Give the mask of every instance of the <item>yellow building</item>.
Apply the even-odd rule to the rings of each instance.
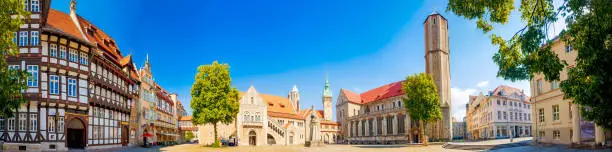
[[[586,144],[605,143],[605,135],[611,136],[611,132],[604,133],[605,131],[591,122],[583,120],[579,112],[579,106],[572,103],[572,99],[563,99],[563,93],[560,88],[560,81],[555,81],[551,82],[544,79],[544,75],[540,73],[536,73],[530,82],[532,98],[529,100],[535,104],[532,106],[533,120],[534,140],[540,142],[567,144]],[[548,45],[552,45],[552,51],[558,56],[560,60],[567,62],[568,66],[563,69],[560,74],[560,80],[563,81],[568,78],[568,69],[576,65],[577,50],[572,50],[571,46],[565,44],[561,38],[557,37]],[[612,141],[607,141],[608,146]]]

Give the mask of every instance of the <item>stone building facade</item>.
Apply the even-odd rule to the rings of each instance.
[[[594,123],[583,119],[579,111],[580,108],[586,108],[572,103],[572,99],[564,99],[562,90],[560,88],[560,82],[568,79],[568,70],[577,65],[576,58],[579,50],[572,49],[571,45],[567,45],[560,37],[556,37],[550,43],[543,46],[544,47],[551,45],[552,50],[560,60],[567,62],[568,65],[560,72],[560,81],[546,81],[543,74],[536,72],[530,82],[531,93],[532,97],[530,101],[534,103],[531,109],[533,114],[532,118],[533,122],[534,140],[540,142],[566,144],[600,144],[608,145],[612,144],[612,131],[606,131]]]
[[[312,137],[312,142],[323,143],[336,143],[338,138],[339,124],[331,119],[331,114],[326,114],[325,111],[331,111],[329,106],[324,106],[324,110],[316,110],[313,108],[300,108],[299,91],[295,85],[286,97],[259,93],[252,85],[247,91],[240,93],[240,108],[236,120],[229,124],[218,124],[218,134],[220,139],[237,142],[238,145],[243,146],[276,145],[296,145],[303,144]],[[214,141],[214,135],[213,124],[198,125],[199,139],[199,144],[212,144]],[[330,104],[332,95],[324,93],[329,92],[329,85],[326,80],[325,90],[322,98],[323,104]],[[310,133],[312,129],[314,132]]]
[[[505,85],[501,85],[486,94],[481,93],[477,96],[470,96],[469,105],[466,113],[470,126],[467,128],[471,135],[470,139],[493,139],[515,137],[528,137],[532,135],[531,104],[528,99],[528,96],[521,90]]]

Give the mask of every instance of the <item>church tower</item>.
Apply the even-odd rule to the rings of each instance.
[[[449,47],[448,26],[447,20],[440,14],[434,11],[431,15],[429,15],[424,23],[425,41],[425,57],[426,73],[432,76],[436,85],[441,103],[442,120],[435,126],[433,138],[452,140],[452,133],[450,87],[450,66],[449,59],[450,51]]]
[[[329,83],[326,76],[324,89],[322,99],[324,116],[324,120],[328,120],[331,121],[332,117],[332,95],[331,90],[329,86]]]
[[[299,99],[300,101],[299,97],[299,93],[298,89],[296,85],[294,85],[292,89],[289,93],[289,98],[295,109],[293,109],[297,112],[301,111],[300,110]]]

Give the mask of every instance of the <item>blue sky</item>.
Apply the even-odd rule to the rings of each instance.
[[[511,82],[496,78],[497,66],[492,62],[491,57],[497,49],[491,45],[488,36],[476,28],[474,22],[467,20],[445,11],[447,0],[420,1],[390,0],[385,1],[355,0],[330,1],[322,0],[296,1],[274,0],[249,1],[231,0],[192,0],[176,2],[164,1],[124,0],[88,1],[80,0],[77,5],[77,13],[95,24],[115,39],[124,55],[132,53],[135,61],[139,67],[143,65],[146,54],[149,54],[155,80],[168,91],[178,93],[180,99],[189,111],[190,90],[197,67],[203,64],[209,64],[216,60],[230,65],[233,85],[243,92],[252,84],[261,93],[285,96],[293,85],[298,85],[301,97],[301,107],[309,107],[322,108],[321,98],[325,76],[328,75],[334,97],[334,106],[340,87],[360,93],[379,86],[404,79],[408,75],[424,71],[424,39],[423,22],[427,15],[436,10],[448,19],[451,51],[451,90],[454,116],[460,119],[464,116],[468,95],[490,90],[501,84],[505,84],[529,91],[529,82]],[[513,14],[508,24],[499,27],[494,31],[507,38],[520,28],[521,22],[517,14]],[[69,0],[53,0],[52,8],[69,13]],[[557,30],[564,25],[557,25]]]

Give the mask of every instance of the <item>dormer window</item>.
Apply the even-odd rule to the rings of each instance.
[[[286,106],[282,104],[281,103],[280,107],[283,108]]]
[[[270,103],[267,105],[271,107],[275,104]]]

